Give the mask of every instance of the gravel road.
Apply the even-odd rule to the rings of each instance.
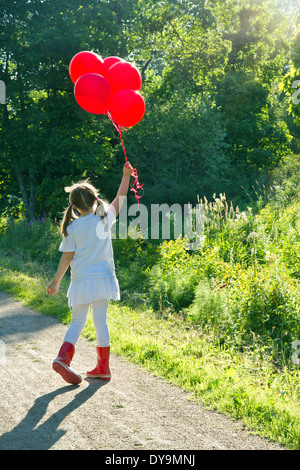
[[[283,448],[247,432],[241,423],[233,421],[219,413],[207,410],[200,404],[192,401],[187,393],[163,380],[150,374],[133,364],[112,354],[111,361],[112,380],[108,382],[84,378],[80,385],[69,385],[50,367],[60,347],[67,327],[52,318],[29,309],[5,293],[0,292],[0,361],[1,389],[0,412],[0,450],[41,450],[45,449],[66,450],[213,450],[278,450]],[[71,366],[84,377],[85,371],[94,366],[96,349],[92,343],[81,337]]]

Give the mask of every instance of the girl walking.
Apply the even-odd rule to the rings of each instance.
[[[64,189],[69,193],[70,206],[65,211],[61,226],[61,230],[63,237],[59,250],[63,253],[56,273],[47,290],[48,295],[54,295],[58,292],[61,280],[69,267],[71,268],[71,282],[67,293],[68,303],[72,310],[72,319],[57,357],[54,361],[52,367],[58,373],[69,383],[78,384],[82,381],[81,376],[71,369],[70,365],[75,352],[75,346],[86,323],[90,306],[91,307],[96,335],[96,347],[97,363],[95,368],[87,373],[88,377],[110,380],[111,376],[109,365],[110,345],[110,337],[107,322],[107,313],[110,299],[115,300],[120,300],[120,294],[118,281],[116,277],[110,233],[110,229],[120,210],[123,198],[127,195],[130,178],[133,168],[128,161],[123,167],[123,177],[116,197],[109,207],[98,197],[98,191],[87,181],[80,182]],[[80,217],[75,216],[74,207],[79,211]]]

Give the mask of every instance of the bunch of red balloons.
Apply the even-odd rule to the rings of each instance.
[[[86,111],[95,114],[104,114],[109,116],[119,126],[127,128],[135,125],[139,123],[145,114],[145,103],[143,98],[140,93],[142,83],[142,79],[138,70],[133,64],[114,56],[108,57],[104,59],[99,55],[95,53],[87,51],[83,51],[76,54],[72,59],[69,66],[69,71],[71,79],[75,85],[74,92],[77,103]]]

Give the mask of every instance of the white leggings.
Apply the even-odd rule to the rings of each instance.
[[[64,339],[64,342],[69,342],[75,346],[86,323],[89,311],[89,307],[91,306],[93,317],[93,321],[96,333],[96,338],[97,346],[102,347],[110,346],[110,337],[107,322],[107,313],[109,304],[109,300],[105,299],[101,299],[95,301],[90,304],[84,304],[78,305],[72,308],[72,319]]]

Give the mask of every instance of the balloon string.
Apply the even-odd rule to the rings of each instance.
[[[143,195],[144,194],[143,183],[141,186],[139,183],[138,177],[137,170],[134,168],[132,172],[132,176],[134,177],[134,181],[130,183],[130,188],[132,192],[133,190],[136,199],[139,205],[139,200]],[[127,158],[125,146],[123,142],[122,135],[122,131],[125,130],[129,130],[125,128],[122,128],[117,124],[114,121],[109,111],[108,111],[107,115],[111,121],[117,131],[119,135],[123,150],[126,162],[128,161]],[[142,190],[142,194],[138,195],[138,190]]]
[[[119,134],[121,143],[123,148],[125,159],[127,163],[127,159],[126,150],[123,142],[122,135],[122,131],[121,127],[114,122],[111,116],[110,112],[107,113],[107,114],[112,123]]]

